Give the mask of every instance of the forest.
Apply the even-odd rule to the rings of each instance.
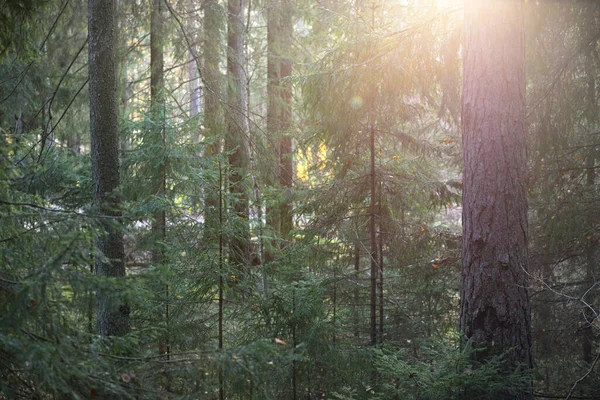
[[[600,1],[587,0],[1,0],[0,5],[0,399],[196,399],[467,400],[600,399],[600,87]]]

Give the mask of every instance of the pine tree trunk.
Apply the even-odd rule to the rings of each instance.
[[[211,142],[207,147],[205,155],[210,156],[218,155],[221,150],[220,141],[221,141],[223,124],[222,108],[220,104],[221,98],[221,82],[219,66],[221,39],[221,27],[222,21],[220,4],[215,0],[203,0],[204,15],[203,26],[204,37],[202,46],[203,50],[204,102],[204,115],[203,124],[205,128],[204,132],[205,140]],[[207,243],[212,243],[217,238],[215,233],[219,228],[217,215],[218,213],[218,198],[216,194],[220,189],[216,183],[205,191],[205,232],[203,236]]]
[[[596,92],[596,81],[597,69],[595,68],[594,61],[597,55],[595,51],[595,44],[589,48],[586,58],[584,67],[587,80],[587,99],[588,107],[586,111],[586,119],[589,127],[593,127],[597,126],[598,120],[598,110]],[[592,240],[588,240],[585,251],[585,283],[582,295],[595,283],[595,278],[597,275],[597,260],[595,256],[596,249],[596,245]],[[593,327],[588,325],[583,329],[582,346],[582,359],[587,363],[592,363],[594,358],[593,350],[596,346],[596,342]],[[596,155],[597,149],[593,145],[586,156],[586,184],[590,194],[594,193],[596,177]],[[592,3],[587,11],[591,19],[586,21],[587,28],[593,26],[599,7],[596,3]],[[589,221],[594,221],[596,215],[594,206],[590,206],[587,212],[589,216]],[[583,299],[591,304],[595,303],[594,299]],[[584,315],[591,314],[586,308]],[[593,320],[594,316],[592,315],[589,320]]]
[[[166,145],[165,141],[164,122],[164,66],[162,28],[163,24],[162,7],[162,0],[153,0],[153,6],[151,16],[151,32],[150,36],[151,48],[151,75],[150,79],[151,89],[151,113],[155,136],[162,149],[161,154],[162,156],[156,169],[156,175],[154,179],[154,194],[164,200],[166,189],[166,162],[164,153]],[[154,243],[153,258],[153,263],[160,266],[164,261],[164,255],[163,242],[165,238],[166,220],[165,210],[158,210],[153,216],[152,230]]]
[[[129,91],[128,62],[128,47],[127,26],[127,13],[125,8],[127,4],[127,2],[123,0],[117,0],[118,18],[118,28],[117,41],[119,44],[118,48],[119,70],[118,74],[119,78],[118,84],[119,96],[119,103],[118,107],[121,119],[128,119],[128,106],[130,94]],[[129,146],[126,135],[122,135],[120,138],[120,149],[122,153],[127,150]],[[80,147],[78,143],[76,147]]]
[[[370,280],[371,284],[370,303],[370,333],[371,345],[377,345],[377,320],[376,316],[377,312],[377,276],[379,272],[378,268],[377,253],[376,228],[376,199],[375,182],[376,178],[375,165],[375,129],[371,121],[370,132],[370,211],[369,224],[370,246]]]
[[[280,85],[281,63],[281,32],[280,17],[281,9],[279,1],[269,2],[267,9],[267,97],[268,104],[267,109],[267,140],[269,152],[269,161],[271,161],[273,167],[268,178],[269,184],[276,187],[279,185],[280,166],[279,161],[279,137],[281,133],[281,90]],[[275,233],[280,234],[281,230],[279,210],[276,206],[268,205],[267,210],[267,223]],[[266,253],[266,262],[273,261],[272,249]]]
[[[189,98],[189,113],[190,119],[196,118],[201,113],[201,95],[199,73],[196,61],[193,57],[199,54],[198,37],[198,23],[195,12],[196,5],[194,1],[190,1],[187,6],[187,12],[191,17],[188,16],[187,30],[191,37],[192,45],[193,48],[191,56],[192,58],[187,67]],[[199,133],[198,137],[198,141],[202,140]]]
[[[288,0],[279,0],[271,2],[267,10],[268,15],[267,36],[268,46],[267,77],[268,81],[267,140],[273,154],[277,160],[273,169],[272,184],[277,185],[283,190],[283,198],[277,208],[269,208],[268,216],[270,225],[285,239],[289,239],[289,234],[293,227],[293,219],[289,197],[289,192],[293,183],[292,139],[289,133],[291,122],[291,84],[288,79],[291,75],[292,69],[291,54],[291,39],[293,32],[292,17],[292,3]]]
[[[96,257],[96,275],[107,277],[125,277],[123,234],[122,226],[119,220],[121,216],[119,188],[119,148],[117,102],[116,65],[115,0],[88,0],[89,64],[90,123],[93,190],[93,201],[98,213],[103,216],[105,234],[100,235],[97,241],[97,247],[106,259]],[[129,305],[101,291],[98,295],[98,304],[97,313],[99,334],[103,336],[122,336],[130,331]]]
[[[150,65],[151,75],[150,79],[151,89],[151,115],[155,137],[161,148],[160,155],[154,179],[154,193],[160,200],[160,209],[154,213],[151,230],[153,239],[152,262],[156,267],[165,264],[166,217],[165,205],[166,189],[166,150],[164,80],[164,45],[163,30],[164,18],[163,11],[164,7],[163,0],[154,0],[151,15],[151,28],[150,35],[151,57]],[[167,327],[169,323],[169,285],[157,287],[158,297],[164,299],[164,316]],[[165,355],[167,360],[170,352],[168,333],[161,340],[159,344],[159,354]]]
[[[220,71],[219,67],[221,39],[221,8],[217,0],[203,0],[204,17],[203,22],[203,69],[205,86],[204,107],[204,124],[208,137],[213,138],[219,135],[222,126],[221,105],[220,107],[221,93]],[[211,155],[217,154],[219,150],[218,146],[214,146]]]
[[[384,303],[384,268],[383,245],[383,232],[382,225],[383,221],[382,214],[382,192],[383,186],[380,178],[379,180],[378,201],[378,210],[377,214],[378,222],[378,271],[379,277],[378,283],[379,305],[379,343],[383,343],[384,335],[385,308]]]
[[[353,295],[354,305],[354,314],[353,318],[354,326],[354,335],[356,338],[360,338],[360,325],[361,321],[360,314],[361,305],[360,298],[360,264],[360,249],[361,243],[357,235],[353,245],[353,256],[355,275],[356,282]]]
[[[229,176],[229,190],[232,195],[233,210],[237,218],[234,224],[235,229],[230,238],[230,258],[233,264],[240,266],[249,264],[249,229],[248,225],[249,213],[248,186],[246,178],[249,167],[249,151],[248,144],[249,130],[246,106],[246,82],[244,68],[245,63],[244,44],[245,29],[244,24],[244,0],[228,0],[228,39],[227,60],[228,82],[228,109],[227,128],[225,144],[226,150],[229,154],[228,159],[231,170]]]
[[[291,203],[291,190],[293,183],[293,161],[292,157],[293,153],[292,138],[290,134],[291,121],[292,117],[292,91],[290,79],[292,71],[291,50],[291,41],[293,33],[291,2],[288,0],[281,0],[281,10],[279,14],[280,22],[281,43],[280,50],[280,90],[281,100],[280,119],[279,162],[279,182],[280,186],[284,192],[284,200],[280,207],[280,232],[282,237],[286,240],[290,240],[290,233],[293,228],[293,219]]]
[[[484,358],[513,348],[507,355],[508,369],[521,362],[527,369],[532,367],[529,296],[527,290],[528,251],[527,246],[527,165],[525,129],[525,77],[523,7],[522,1],[491,0],[487,1],[470,0],[466,2],[462,115],[463,147],[463,228],[460,327],[477,346],[485,346],[489,350],[478,357]],[[505,398],[532,399],[531,392],[520,396],[505,396]]]
[[[222,353],[223,347],[223,317],[224,295],[224,286],[223,271],[224,257],[223,246],[224,242],[223,233],[223,211],[224,207],[223,196],[223,172],[221,163],[219,160],[218,169],[219,167],[218,186],[218,235],[219,253],[218,264],[219,268],[218,291],[218,348]],[[219,382],[219,400],[224,400],[224,370],[223,365],[220,365],[218,378]]]

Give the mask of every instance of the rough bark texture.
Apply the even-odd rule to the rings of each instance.
[[[460,327],[478,345],[487,346],[492,353],[515,349],[508,354],[509,365],[524,364],[527,368],[532,366],[529,298],[527,290],[527,163],[525,129],[525,81],[523,3],[517,0],[497,0],[485,1],[471,0],[466,2],[462,120],[463,144],[463,228]],[[518,398],[528,399],[533,397],[528,394]]]
[[[97,245],[99,250],[106,258],[98,257],[96,263],[96,273],[101,276],[110,277],[125,277],[123,234],[118,218],[122,215],[119,210],[120,198],[118,193],[119,183],[119,147],[117,110],[115,18],[115,0],[88,0],[89,68],[90,120],[93,190],[94,204],[99,213],[111,218],[105,218],[105,233],[98,238]],[[97,313],[99,334],[105,336],[119,336],[128,333],[130,329],[129,307],[114,295],[108,296],[104,293],[99,293]]]
[[[127,51],[128,47],[127,14],[126,7],[129,5],[127,0],[117,0],[117,22],[118,26],[117,31],[118,53],[117,51],[118,69],[118,78],[117,82],[118,96],[118,110],[120,114],[120,118],[124,119],[128,119],[128,106],[130,95],[130,84],[128,72],[129,66],[128,58],[129,52]],[[120,135],[120,152],[128,151],[129,145],[127,135]]]
[[[226,151],[230,153],[228,159],[231,170],[229,177],[229,190],[233,198],[232,203],[234,212],[237,217],[233,234],[230,240],[230,259],[234,265],[249,265],[249,229],[248,225],[249,211],[248,188],[246,177],[249,167],[249,155],[248,138],[249,130],[246,107],[246,80],[244,70],[245,61],[244,50],[244,37],[245,33],[243,0],[228,0],[228,47],[227,51],[228,93],[227,128],[225,144]]]
[[[203,55],[203,73],[205,86],[204,103],[204,124],[206,131],[206,136],[212,139],[220,135],[222,127],[222,115],[220,103],[221,99],[221,81],[219,67],[221,39],[221,26],[222,22],[220,6],[216,0],[204,0],[202,4],[204,12],[203,27],[203,41],[202,45]],[[209,147],[209,155],[213,155],[219,152],[219,146],[215,144],[214,146]]]
[[[594,62],[597,56],[595,44],[587,50],[584,69],[587,80],[587,88],[586,99],[588,106],[586,113],[586,119],[590,127],[597,126],[598,122],[598,103],[596,95],[596,82],[597,70],[595,67]],[[585,279],[587,283],[584,287],[581,295],[584,296],[586,292],[595,282],[597,271],[596,245],[592,240],[588,240],[585,252],[586,261],[585,266]],[[582,346],[582,359],[587,363],[592,363],[594,358],[594,349],[597,348],[597,343],[592,326],[587,326],[583,329]],[[586,184],[590,193],[594,193],[596,177],[596,157],[597,149],[592,145],[586,157]],[[595,17],[598,13],[600,6],[596,4],[590,4],[588,11],[590,19],[585,22],[590,27],[594,26],[594,22]],[[594,221],[596,217],[595,207],[591,206],[587,210],[589,221]],[[582,298],[593,304],[595,299],[588,298]],[[584,315],[593,314],[588,310],[584,310]],[[590,321],[593,321],[594,315],[588,317]]]
[[[291,51],[291,37],[293,32],[292,19],[292,3],[288,0],[275,0],[270,3],[267,9],[268,17],[267,33],[268,45],[267,76],[268,80],[267,93],[268,91],[267,131],[269,145],[273,150],[277,160],[273,172],[273,183],[284,189],[284,197],[277,209],[269,208],[268,213],[269,225],[285,239],[289,239],[289,234],[293,227],[293,222],[289,195],[289,191],[293,183],[292,139],[289,133],[291,122],[291,84],[288,79],[291,75],[292,70]]]
[[[203,73],[205,86],[204,91],[204,116],[203,120],[205,139],[213,143],[207,147],[206,156],[217,155],[220,151],[219,141],[222,136],[222,108],[220,104],[221,96],[221,82],[219,66],[221,39],[221,28],[222,22],[220,6],[216,0],[204,0],[202,4],[204,12],[203,27]],[[213,190],[209,189],[205,191],[205,232],[204,237],[208,243],[216,238],[215,233],[219,226],[218,217],[218,192],[222,189],[215,184]]]

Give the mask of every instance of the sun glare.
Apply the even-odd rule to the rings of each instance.
[[[452,8],[462,5],[464,2],[464,0],[435,0],[436,4],[439,9],[443,9]]]

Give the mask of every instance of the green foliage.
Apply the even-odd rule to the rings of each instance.
[[[91,387],[103,387],[108,396],[128,397],[119,383],[118,376],[119,365],[105,362],[100,354],[126,354],[133,345],[127,338],[121,343],[105,344],[95,335],[95,292],[114,290],[116,282],[99,279],[92,274],[93,256],[93,236],[102,230],[99,221],[85,211],[89,206],[91,185],[88,160],[77,157],[70,151],[54,147],[46,150],[38,163],[35,138],[30,131],[18,137],[6,135],[0,139],[9,145],[3,147],[0,155],[2,184],[0,188],[0,214],[3,222],[0,226],[0,356],[1,393],[8,398],[41,398],[44,393],[59,397],[87,398]],[[138,298],[140,294],[128,287],[126,293],[131,300]],[[102,379],[110,383],[101,385]]]
[[[123,279],[103,279],[94,275],[94,239],[103,233],[104,221],[91,211],[92,185],[88,135],[89,111],[86,98],[85,1],[54,2],[6,1],[0,4],[0,238],[0,398],[78,398],[193,399],[218,397],[219,375],[223,374],[226,399],[291,399],[294,380],[297,398],[364,399],[489,399],[526,389],[530,378],[517,370],[503,376],[501,355],[479,365],[471,359],[480,351],[455,338],[460,270],[460,148],[459,127],[461,14],[416,0],[407,2],[326,1],[294,3],[294,46],[286,56],[295,59],[292,83],[294,111],[288,135],[294,140],[295,187],[283,190],[274,184],[279,154],[265,128],[266,86],[266,1],[253,3],[248,17],[247,72],[254,168],[240,172],[248,182],[254,177],[258,193],[247,221],[233,211],[234,195],[227,190],[227,152],[219,152],[223,136],[218,123],[206,138],[206,115],[188,116],[190,65],[203,74],[203,45],[193,61],[182,28],[191,44],[202,43],[203,10],[190,2],[169,2],[181,25],[168,13],[165,34],[165,108],[157,111],[148,108],[149,12],[141,2],[119,2],[122,219],[125,235],[127,276]],[[598,56],[595,5],[526,1],[528,16],[528,86],[531,171],[530,194],[531,264],[535,361],[534,386],[548,394],[563,393],[590,370],[598,342],[598,270],[597,137]],[[382,347],[369,347],[368,317],[370,290],[369,204],[377,202],[377,241],[384,266]],[[122,338],[99,338],[96,327],[96,296],[120,292],[131,308],[132,333]],[[235,265],[229,258],[229,245],[239,237],[240,225],[249,226],[252,265]],[[293,208],[295,229],[288,241],[279,237],[271,212],[283,202]],[[369,127],[375,127],[376,200],[370,197]],[[598,392],[597,366],[575,391],[583,396]],[[218,349],[218,288],[223,279],[223,349]],[[152,232],[153,219],[163,210],[168,217],[164,240]],[[166,192],[163,196],[156,183],[162,165],[166,173]],[[164,249],[164,261],[154,265],[152,253]],[[219,54],[225,55],[224,35],[215,39]]]
[[[44,3],[36,0],[5,0],[0,5],[0,21],[2,21],[0,28],[0,62],[3,58],[11,50],[19,54],[23,59],[34,54],[32,43],[24,32],[30,33],[36,28],[36,24],[32,22]]]
[[[530,376],[525,372],[518,369],[508,374],[503,374],[503,355],[496,356],[481,364],[472,361],[476,352],[483,349],[474,349],[468,340],[461,345],[455,340],[425,341],[420,348],[410,351],[406,349],[383,348],[374,350],[374,364],[381,378],[377,394],[372,398],[391,399],[417,399],[440,400],[459,399],[463,400],[493,398],[502,398],[506,396],[515,396],[526,391],[530,384]]]

